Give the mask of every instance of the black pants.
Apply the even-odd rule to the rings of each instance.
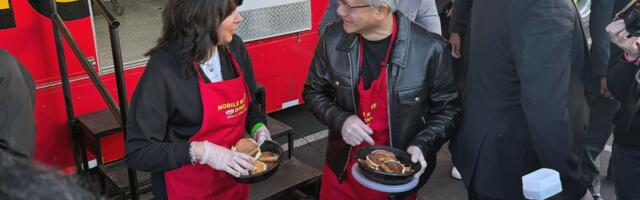
[[[614,148],[613,148],[611,165],[616,194],[618,200],[636,200],[640,199],[640,150],[632,149],[620,146],[614,144]]]
[[[613,124],[613,118],[617,111],[620,105],[618,101],[599,95],[600,82],[600,78],[594,78],[592,82],[593,91],[590,98],[590,109],[589,128],[584,137],[585,150],[583,160],[583,169],[586,175],[592,180],[589,189],[596,200],[600,199],[600,191],[599,166],[596,160],[605,147],[606,143],[612,132]]]

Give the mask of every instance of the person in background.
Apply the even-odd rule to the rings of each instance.
[[[612,154],[610,166],[616,194],[617,200],[633,200],[640,199],[640,112],[638,112],[640,99],[640,49],[638,46],[640,43],[640,37],[626,37],[630,34],[625,30],[625,25],[623,20],[618,20],[613,22],[606,27],[606,31],[614,44],[624,52],[615,56],[618,60],[613,62],[609,70],[607,78],[608,85],[612,95],[621,102],[621,107],[616,115],[614,119],[615,128]]]
[[[449,41],[452,46],[452,50],[451,54],[454,58],[454,73],[456,80],[456,84],[460,92],[463,93],[464,91],[469,59],[468,60],[469,51],[471,14],[470,12],[472,4],[472,0],[454,0],[451,12],[451,16],[449,24]]]
[[[591,77],[586,43],[579,14],[572,1],[542,0],[474,0],[471,10],[471,33],[468,77],[463,98],[463,113],[461,129],[453,138],[450,146],[455,166],[459,169],[469,193],[469,199],[523,199],[522,176],[541,168],[549,168],[559,171],[563,188],[561,196],[565,199],[592,199],[581,169],[581,154],[584,149],[582,138],[588,122],[585,79]]]
[[[591,13],[589,17],[589,30],[592,41],[591,48],[591,59],[593,75],[591,82],[591,91],[587,96],[590,110],[589,127],[584,137],[585,147],[584,159],[583,162],[585,173],[592,180],[588,188],[592,194],[595,200],[601,200],[602,198],[600,194],[599,161],[598,157],[603,150],[613,130],[613,118],[619,106],[619,102],[613,99],[608,90],[606,81],[607,69],[609,65],[611,43],[607,34],[605,28],[613,17],[614,0],[591,0]]]
[[[329,138],[320,194],[320,200],[353,199],[416,199],[416,191],[425,184],[436,166],[436,154],[440,148],[455,132],[461,111],[451,69],[449,44],[439,35],[425,29],[397,10],[394,0],[338,0],[337,12],[341,19],[327,26],[317,45],[303,92],[304,100],[318,120],[329,127]],[[356,182],[349,171],[356,161],[353,156],[360,149],[370,145],[389,146],[407,151],[414,163],[420,163],[422,168],[415,176],[420,179],[418,186],[411,191],[398,194],[390,194],[371,190]]]
[[[32,161],[29,159],[0,149],[0,199],[7,200],[48,200],[52,199],[61,200],[95,200],[100,199],[98,195],[90,189],[89,184],[82,182],[76,175],[61,175],[56,170]]]
[[[441,34],[441,26],[437,8],[434,0],[397,0],[393,2],[398,6],[398,8],[405,16],[421,25],[428,30],[437,34]],[[318,30],[320,36],[328,25],[340,19],[336,12],[337,8],[337,0],[328,0],[328,5],[322,17]]]
[[[471,14],[470,12],[472,4],[472,0],[455,0],[450,11],[450,19],[448,28],[448,34],[447,36],[451,45],[451,55],[453,58],[453,68],[454,76],[457,88],[462,97],[464,96],[465,84],[467,76],[469,61],[468,55],[469,56],[470,31]],[[454,165],[451,174],[451,176],[456,179],[460,179],[462,178],[460,173]]]
[[[35,145],[35,133],[36,129],[35,122],[35,86],[31,75],[27,69],[12,55],[3,49],[0,49],[0,148],[16,155],[28,158],[32,158]]]
[[[248,155],[230,150],[248,132],[260,144],[266,140],[270,140],[270,132],[265,126],[265,114],[255,100],[256,83],[253,72],[251,59],[242,40],[234,33],[243,19],[236,8],[242,2],[233,0],[169,0],[163,12],[163,33],[158,45],[149,52],[150,59],[133,95],[127,126],[126,151],[125,160],[128,166],[133,169],[151,172],[153,194],[156,199],[248,199],[249,185],[236,182],[233,178],[248,174],[256,168],[251,164],[254,159]]]

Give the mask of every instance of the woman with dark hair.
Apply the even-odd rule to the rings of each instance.
[[[127,122],[126,154],[125,159],[129,167],[133,169],[152,172],[152,192],[157,199],[247,199],[250,186],[236,183],[231,176],[237,177],[255,169],[252,157],[232,151],[230,148],[248,132],[259,144],[270,139],[270,134],[265,125],[265,114],[253,100],[256,86],[250,58],[242,40],[234,33],[242,19],[235,7],[242,2],[231,0],[204,1],[200,0],[169,0],[163,14],[163,34],[158,45],[149,52],[150,59],[133,95],[130,111],[130,116]]]

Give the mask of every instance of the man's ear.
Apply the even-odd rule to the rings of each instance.
[[[382,19],[386,17],[386,16],[391,13],[388,11],[390,11],[389,6],[385,4],[386,5],[378,6],[377,9],[376,16],[378,19]]]

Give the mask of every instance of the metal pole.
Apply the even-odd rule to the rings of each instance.
[[[109,109],[116,119],[116,120],[121,126],[123,123],[120,114],[120,110],[102,82],[99,78],[95,70],[88,61],[86,57],[74,39],[69,31],[64,24],[64,22],[58,14],[54,13],[52,16],[54,23],[56,23],[63,36],[69,45],[82,66],[92,82],[99,92],[104,101],[106,102]]]
[[[122,127],[122,131],[125,138],[126,138],[127,129],[126,126],[128,106],[127,99],[123,65],[122,54],[120,46],[119,35],[118,31],[117,26],[110,26],[110,36],[112,53],[117,86],[118,97],[120,108],[121,117],[123,122]],[[130,188],[131,198],[133,200],[138,200],[138,194],[137,175],[135,170],[129,168],[127,169]]]
[[[57,9],[56,5],[55,0],[50,0],[50,4],[52,12],[51,16],[53,29],[56,48],[58,64],[59,64],[59,71],[61,79],[67,117],[67,121],[69,130],[70,138],[70,143],[72,146],[73,156],[76,166],[77,172],[83,172],[85,170],[81,164],[85,162],[80,159],[81,152],[77,142],[78,141],[78,137],[74,127],[75,127],[75,117],[73,109],[70,86],[65,57],[63,45],[60,34],[58,25],[55,23],[54,16],[57,15]]]

